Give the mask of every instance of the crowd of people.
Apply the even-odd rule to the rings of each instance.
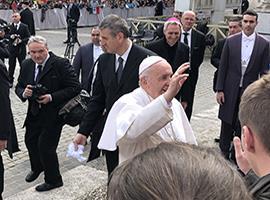
[[[56,150],[64,123],[58,113],[64,103],[78,95],[82,88],[90,93],[91,97],[88,103],[86,112],[73,139],[75,149],[80,145],[85,145],[88,137],[91,136],[91,150],[88,162],[100,156],[100,150],[104,151],[109,178],[108,187],[108,199],[235,199],[270,199],[270,161],[268,128],[270,124],[268,119],[270,86],[269,63],[269,42],[255,31],[258,21],[258,14],[252,10],[245,11],[241,18],[229,20],[229,36],[216,44],[211,61],[217,70],[214,82],[217,102],[220,106],[219,117],[222,121],[219,144],[221,153],[198,145],[190,123],[199,70],[204,58],[206,39],[205,34],[193,28],[196,22],[196,13],[189,10],[182,13],[175,11],[162,27],[160,38],[147,44],[143,47],[131,42],[128,23],[121,17],[111,14],[105,17],[98,26],[90,29],[91,42],[79,47],[72,64],[68,59],[57,56],[49,50],[46,39],[30,32],[30,25],[22,22],[21,14],[17,12],[12,14],[13,21],[8,34],[1,36],[8,39],[7,53],[0,45],[1,59],[9,58],[8,67],[0,62],[0,98],[1,103],[0,118],[5,125],[0,127],[0,151],[9,146],[10,155],[19,148],[16,142],[16,132],[10,107],[9,88],[13,88],[15,64],[17,58],[21,69],[15,89],[15,93],[23,102],[28,101],[28,108],[25,121],[25,141],[30,161],[30,170],[25,178],[25,182],[33,182],[44,172],[44,183],[37,185],[35,189],[38,192],[48,191],[63,186]],[[72,22],[76,28],[76,17],[72,17],[72,10],[78,10],[74,7],[74,1],[70,0],[66,19]],[[77,39],[77,30],[68,29],[66,44]],[[3,165],[0,153],[0,193],[3,193]],[[25,59],[27,47],[30,57]]]
[[[157,2],[154,0],[145,0],[147,1],[141,0],[89,0],[91,1],[83,0],[79,0],[81,1],[77,1],[78,7],[82,9],[82,8],[86,8],[90,9],[91,7],[96,6],[114,8],[135,8],[149,6],[155,6]],[[61,9],[66,7],[69,1],[65,0],[29,0],[31,9],[40,9],[45,7],[48,9],[58,8]],[[0,9],[13,9],[11,10],[21,9],[21,1],[14,0],[12,1],[1,1],[0,4]],[[174,6],[175,1],[173,0],[164,0],[164,7],[170,7]]]

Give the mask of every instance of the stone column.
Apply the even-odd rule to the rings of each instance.
[[[213,0],[213,4],[214,12],[212,18],[212,22],[213,24],[217,23],[225,21],[224,20],[224,15],[226,7],[226,1],[224,0]]]

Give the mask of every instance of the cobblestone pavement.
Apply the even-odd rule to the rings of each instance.
[[[213,140],[218,134],[220,125],[217,116],[218,107],[215,101],[215,97],[212,88],[212,83],[214,68],[210,65],[209,60],[206,58],[200,70],[200,76],[197,87],[194,105],[194,110],[191,122],[194,131],[198,139],[199,144],[208,145],[206,146],[216,147]],[[5,169],[5,190],[3,194],[4,198],[10,196],[24,190],[37,184],[43,182],[43,175],[38,178],[37,180],[32,183],[26,183],[24,179],[30,168],[30,166],[27,151],[24,142],[24,130],[22,127],[26,113],[27,103],[22,103],[16,96],[14,92],[14,87],[11,90],[11,96],[12,108],[14,116],[18,138],[19,144],[21,151],[15,154],[13,160],[9,158],[6,152],[2,153],[4,159]],[[64,126],[60,142],[58,148],[58,153],[60,165],[61,174],[81,164],[76,161],[65,156],[67,146],[71,141],[77,130],[77,127]],[[66,37],[66,30],[51,30],[49,31],[37,31],[37,34],[46,37],[48,41],[49,47],[52,51],[58,55],[64,55],[65,45],[61,43]],[[89,32],[90,28],[78,28],[80,44],[86,44],[89,39]],[[20,68],[17,65],[16,72],[16,79]]]

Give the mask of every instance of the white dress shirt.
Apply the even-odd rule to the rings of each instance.
[[[128,49],[125,51],[123,55],[120,55],[116,54],[115,65],[115,73],[117,70],[119,65],[118,58],[121,57],[122,57],[123,61],[123,69],[124,69],[128,56],[132,46],[132,42],[130,42]]]
[[[189,48],[191,48],[191,34],[192,30],[191,28],[188,32],[187,30],[188,36],[187,34],[188,44]],[[181,35],[181,42],[184,43],[184,39],[185,35],[184,34],[185,32],[182,28]]]
[[[254,46],[255,42],[256,34],[255,32],[249,36],[246,36],[243,31],[242,33],[241,50],[241,69],[242,75],[240,83],[240,87],[242,87],[243,79],[243,77],[244,75],[250,60]]]
[[[104,53],[101,47],[102,46],[98,46],[93,44],[93,55],[94,63],[95,63],[99,56]]]

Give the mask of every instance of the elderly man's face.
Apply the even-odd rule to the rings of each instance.
[[[18,13],[14,13],[12,16],[12,22],[17,24],[19,22],[21,18],[20,14]]]
[[[191,12],[188,12],[184,13],[181,19],[182,24],[183,28],[185,31],[189,31],[192,28],[196,21],[196,18],[195,13]]]
[[[48,48],[43,44],[35,42],[33,42],[28,45],[28,47],[29,53],[31,57],[31,58],[34,62],[38,64],[42,64],[44,62],[48,55]]]
[[[122,38],[120,35],[122,33],[118,33],[115,37],[111,35],[111,30],[106,28],[100,30],[100,43],[103,50],[104,51],[108,53],[118,53],[118,50],[122,44],[121,42]]]
[[[145,86],[144,88],[148,94],[149,95],[154,99],[166,92],[169,86],[171,76],[173,74],[171,66],[166,62],[164,61],[162,61],[157,63],[152,66],[151,67],[148,74],[145,78]]]
[[[164,29],[164,33],[167,43],[171,46],[172,46],[179,40],[180,36],[181,30],[179,25],[169,24],[166,29],[165,31]]]
[[[234,21],[230,21],[232,22],[229,22],[229,35],[231,35],[235,34],[239,32],[241,32],[242,29],[239,22]]]

